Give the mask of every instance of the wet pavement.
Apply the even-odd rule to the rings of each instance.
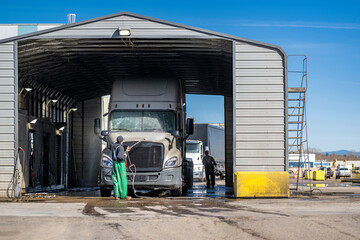
[[[196,198],[234,198],[233,192],[233,188],[224,186],[225,182],[224,180],[218,180],[214,189],[206,188],[206,183],[204,182],[194,181],[193,188],[189,189],[187,193],[181,197]],[[80,196],[93,197],[101,197],[100,194],[99,187],[91,187],[87,188],[72,188],[68,190],[62,191],[56,191],[50,192],[60,196],[75,196],[82,197]],[[169,197],[170,193],[169,191],[163,191],[159,192],[157,191],[136,191],[137,195],[141,198],[142,197]]]
[[[232,198],[234,197],[233,192],[233,188],[231,187],[227,187],[223,184],[225,184],[224,180],[218,180],[216,185],[214,189],[208,188],[207,189],[205,183],[201,182],[194,182],[193,188],[187,191],[189,192],[184,196],[191,197],[195,197],[199,198],[203,197],[210,198]]]
[[[22,202],[13,202],[3,199],[0,203],[0,239],[67,239],[71,238],[82,239],[210,239],[294,239],[305,238],[324,239],[323,233],[327,232],[326,239],[359,239],[360,233],[359,225],[360,221],[360,186],[350,183],[345,184],[335,180],[328,180],[322,183],[325,187],[315,187],[311,193],[307,182],[303,182],[303,191],[292,191],[291,197],[286,199],[235,199],[231,193],[231,189],[225,187],[224,182],[218,181],[215,189],[206,189],[204,182],[195,182],[193,188],[185,195],[181,197],[172,197],[165,193],[142,193],[140,198],[134,198],[130,201],[122,200],[118,201],[113,198],[101,198],[98,188],[78,188],[46,194],[42,196],[24,198]],[[296,182],[292,178],[291,185]]]

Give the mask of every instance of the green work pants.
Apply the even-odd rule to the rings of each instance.
[[[128,191],[127,184],[127,175],[126,166],[125,162],[121,162],[113,161],[112,176],[113,183],[114,187],[114,195],[116,198],[119,197],[122,199],[125,199],[127,195],[127,189]]]

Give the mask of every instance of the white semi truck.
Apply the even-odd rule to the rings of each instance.
[[[204,149],[203,142],[199,140],[187,140],[186,143],[186,157],[187,159],[191,159],[193,163],[193,178],[202,181],[206,181],[205,170],[204,165],[203,167],[202,159],[204,155]]]
[[[187,136],[193,133],[193,119],[186,119],[186,113],[185,94],[178,80],[172,78],[154,77],[129,77],[114,81],[109,105],[108,120],[108,129],[100,132],[100,119],[95,119],[95,133],[101,136],[103,140],[107,142],[107,146],[103,151],[100,162],[99,183],[102,196],[110,196],[113,188],[113,183],[111,175],[112,169],[111,146],[119,135],[123,136],[125,140],[124,146],[134,146],[129,154],[128,164],[134,164],[136,168],[136,174],[132,185],[134,175],[128,171],[128,184],[129,188],[134,186],[136,190],[142,189],[151,190],[169,190],[173,196],[180,196],[185,191],[192,186],[192,164],[185,159],[185,143]]]
[[[203,152],[208,148],[209,155],[213,157],[217,164],[216,173],[222,180],[225,176],[225,134],[224,129],[225,128],[206,123],[198,123],[194,125],[194,130],[193,134],[189,136],[189,141],[188,139],[186,143],[187,147],[187,158],[191,158],[193,162],[194,168],[193,175],[194,173],[194,179],[198,179],[205,182],[205,172],[204,167],[202,163]]]

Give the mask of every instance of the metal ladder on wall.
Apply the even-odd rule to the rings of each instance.
[[[307,80],[307,59],[306,55],[288,55],[288,57],[301,58],[302,60],[302,70],[298,71],[288,71],[289,74],[295,75],[294,80],[289,84],[293,85],[288,88],[288,151],[289,155],[294,154],[298,159],[298,166],[296,186],[295,190],[299,190],[299,180],[302,175],[302,168],[305,168],[305,163],[307,162],[308,169],[308,174],[310,174],[310,168],[308,148],[307,122],[306,115],[306,102]],[[310,191],[311,189],[311,176],[310,179]],[[302,77],[297,77],[300,75]]]

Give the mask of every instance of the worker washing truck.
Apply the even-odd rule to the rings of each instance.
[[[186,143],[186,158],[192,159],[193,165],[193,178],[199,180],[203,182],[206,181],[205,174],[205,170],[204,166],[202,162],[203,154],[203,142],[198,140],[187,140]]]
[[[153,77],[129,77],[114,81],[109,106],[108,130],[101,131],[101,138],[107,142],[107,148],[104,149],[100,163],[99,183],[102,196],[110,196],[113,188],[113,182],[111,177],[112,163],[111,146],[120,134],[125,140],[124,147],[130,146],[132,148],[128,155],[128,186],[136,189],[155,190],[170,190],[171,195],[179,196],[191,186],[189,180],[192,174],[192,170],[185,158],[185,143],[187,136],[193,133],[193,119],[186,119],[186,113],[185,94],[179,81],[171,78]],[[100,119],[95,119],[95,133],[100,135]]]

